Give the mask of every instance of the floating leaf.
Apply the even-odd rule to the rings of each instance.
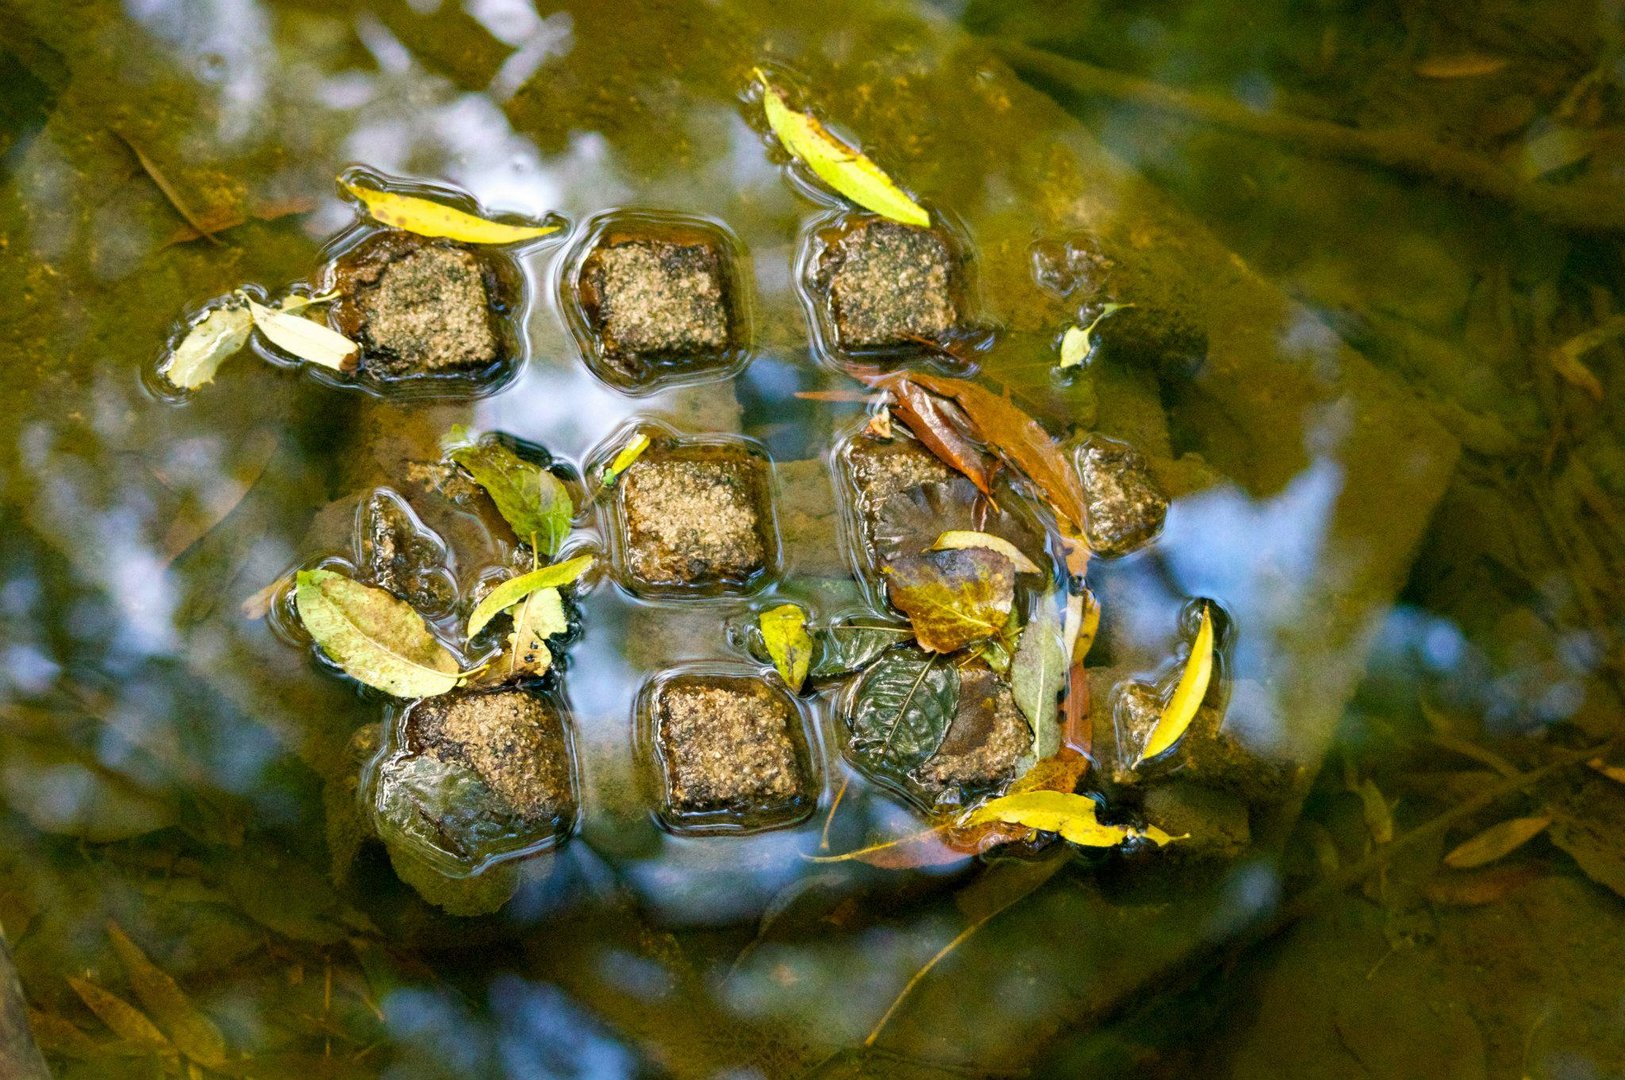
[[[1059,706],[1058,699],[1064,683],[1068,664],[1063,647],[1059,597],[1053,594],[1041,599],[1036,613],[1023,632],[1010,669],[1011,691],[1016,703],[1028,720],[1034,733],[1034,751],[1038,760],[1049,758],[1060,750]]]
[[[1002,554],[1011,561],[1017,573],[1041,573],[1042,569],[1006,539],[983,532],[964,530],[951,530],[939,534],[931,550],[955,550],[971,548],[982,548]]]
[[[264,306],[250,298],[246,300],[254,325],[266,338],[283,351],[297,358],[341,372],[353,370],[359,359],[360,347],[348,338],[324,325],[288,310],[280,310]]]
[[[566,485],[550,472],[524,459],[493,439],[455,446],[448,451],[451,459],[466,470],[491,497],[498,510],[520,539],[529,542],[538,552],[549,557],[556,555],[570,529],[575,508]]]
[[[1503,857],[1541,833],[1551,824],[1553,819],[1548,815],[1509,819],[1492,826],[1458,846],[1443,857],[1444,864],[1454,869],[1469,869],[1485,865]]]
[[[318,569],[296,574],[295,601],[300,619],[322,650],[349,675],[367,685],[401,698],[431,697],[456,688],[461,676],[456,659],[435,637],[419,614],[409,605],[385,591],[355,581],[336,572]]]
[[[1014,597],[1014,570],[1008,557],[983,549],[938,551],[896,560],[884,567],[891,602],[909,617],[921,647],[931,652],[950,652],[997,634],[1009,619]]]
[[[522,226],[492,221],[426,198],[368,187],[340,177],[339,184],[363,205],[370,216],[381,223],[426,237],[446,238],[465,243],[489,245],[511,244],[540,238],[559,231],[561,224],[555,221],[538,226]]]
[[[847,722],[851,732],[849,749],[854,760],[878,774],[904,782],[910,772],[937,752],[957,709],[960,679],[956,668],[935,656],[911,648],[886,651],[870,666],[856,686]]]
[[[212,309],[200,320],[192,325],[160,364],[158,370],[168,383],[179,389],[194,390],[211,382],[221,364],[246,346],[253,324],[253,315],[245,304],[232,300]]]
[[[892,408],[919,441],[945,464],[963,474],[985,495],[991,495],[990,461],[987,454],[966,436],[965,431],[971,424],[958,405],[933,395],[921,387],[905,380],[897,380],[887,386],[894,400]]]
[[[1081,664],[1090,652],[1097,633],[1101,616],[1101,606],[1090,590],[1086,589],[1080,594],[1070,594],[1067,599],[1063,633],[1065,649],[1073,664]]]
[[[786,149],[838,192],[868,210],[906,225],[930,227],[930,214],[906,194],[877,166],[860,152],[834,137],[814,116],[791,108],[759,69],[754,73],[764,88],[764,107],[769,126]]]
[[[1172,696],[1165,706],[1143,749],[1135,762],[1136,766],[1166,751],[1180,739],[1195,718],[1206,695],[1212,672],[1213,648],[1213,631],[1209,605],[1203,604],[1201,623],[1183,672]]]
[[[1128,826],[1104,824],[1098,820],[1098,804],[1088,796],[1055,791],[1038,791],[1010,795],[990,801],[967,816],[963,824],[976,825],[996,822],[1018,825],[1045,832],[1052,832],[1077,845],[1091,847],[1112,847],[1130,839],[1143,838],[1161,846],[1178,839],[1153,826],[1140,830]]]
[[[912,627],[852,621],[816,628],[812,633],[816,655],[808,670],[811,678],[828,678],[852,673],[863,668],[890,647],[914,638]]]
[[[619,451],[609,465],[605,468],[600,481],[605,488],[613,486],[620,474],[636,462],[652,442],[647,434],[638,432],[628,444]]]
[[[156,966],[116,923],[108,922],[108,932],[114,948],[139,999],[174,1044],[184,1055],[205,1066],[218,1069],[227,1063],[227,1048],[223,1035],[213,1021],[194,1004],[172,977]]]
[[[497,614],[508,609],[533,592],[549,588],[556,589],[576,581],[592,566],[595,556],[587,554],[536,569],[508,580],[495,587],[476,607],[470,616],[467,633],[470,638],[481,631]]]
[[[1066,329],[1061,340],[1059,369],[1083,366],[1094,352],[1097,346],[1093,335],[1101,321],[1120,310],[1135,307],[1133,303],[1107,303],[1087,326],[1075,325]]]
[[[125,1000],[95,984],[83,979],[68,977],[68,983],[89,1009],[110,1029],[121,1038],[134,1045],[158,1053],[172,1053],[174,1048],[160,1030],[145,1014]]]
[[[1023,628],[1013,614],[997,636],[988,639],[977,646],[976,653],[992,670],[1000,675],[1007,675],[1023,633]]]
[[[552,654],[546,642],[547,638],[567,631],[568,624],[558,587],[548,587],[533,591],[511,609],[514,629],[509,636],[510,675],[540,676],[551,666]]]
[[[776,669],[792,692],[799,692],[808,675],[814,644],[806,629],[806,614],[798,605],[787,603],[761,613],[758,620],[764,643]]]
[[[944,531],[979,531],[1005,539],[1019,550],[1042,551],[1045,537],[1029,516],[1008,513],[994,501],[982,497],[967,478],[956,476],[944,480],[925,483],[894,493],[882,504],[871,528],[871,550],[876,565],[926,551]]]

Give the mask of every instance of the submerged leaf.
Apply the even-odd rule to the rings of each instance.
[[[266,307],[251,299],[246,300],[254,325],[266,338],[283,351],[297,358],[341,372],[353,370],[359,359],[360,347],[352,340],[326,326],[291,311]]]
[[[576,581],[593,565],[594,555],[587,554],[536,569],[508,580],[495,587],[476,607],[469,617],[467,633],[470,638],[481,631],[495,616],[536,591],[549,588],[556,589]]]
[[[318,569],[296,574],[295,602],[300,619],[322,650],[349,675],[367,685],[401,698],[431,697],[456,688],[461,676],[456,658],[435,637],[420,615],[409,605],[385,591],[355,581],[336,572]]]
[[[1059,369],[1083,366],[1097,348],[1093,335],[1100,322],[1117,311],[1136,306],[1131,303],[1107,303],[1087,326],[1075,325],[1066,329],[1061,340]]]
[[[639,459],[651,444],[648,434],[638,432],[629,443],[618,452],[609,465],[605,467],[601,477],[601,484],[606,487],[611,487],[622,473]]]
[[[965,530],[951,530],[939,534],[931,550],[952,550],[972,548],[982,548],[1002,554],[1011,561],[1017,573],[1042,573],[1041,568],[1006,539],[985,532]]]
[[[1418,76],[1435,79],[1453,79],[1483,76],[1499,72],[1510,64],[1510,58],[1481,53],[1468,52],[1466,53],[1436,55],[1424,58],[1416,63],[1414,70]]]
[[[492,245],[510,244],[540,238],[559,231],[561,224],[555,221],[538,226],[522,226],[495,222],[426,198],[364,186],[340,177],[342,187],[363,205],[371,217],[384,224],[423,236],[450,239],[465,243]]]
[[[1394,826],[1391,805],[1373,780],[1368,777],[1355,787],[1355,793],[1360,799],[1365,823],[1373,841],[1378,845],[1390,843],[1394,836]]]
[[[878,774],[904,782],[910,772],[937,752],[956,712],[960,686],[958,670],[936,656],[910,648],[887,651],[870,666],[857,684],[847,722],[851,732],[849,748],[854,760]]]
[[[1143,830],[1121,825],[1102,824],[1098,819],[1098,804],[1088,796],[1056,791],[1038,791],[1010,795],[991,801],[971,813],[963,822],[967,825],[1000,822],[1058,834],[1072,843],[1089,847],[1113,847],[1129,839],[1144,837],[1160,847],[1176,839],[1152,825]]]
[[[494,439],[453,446],[448,453],[451,459],[467,471],[492,499],[500,513],[521,540],[528,542],[540,553],[549,557],[556,555],[570,529],[574,508],[567,486],[549,471],[525,460]]]
[[[1008,557],[985,549],[965,549],[934,552],[898,559],[884,567],[891,602],[910,619],[921,647],[932,652],[950,652],[997,634],[1009,619],[1014,597],[1014,569]]]
[[[172,1053],[175,1048],[152,1021],[133,1005],[96,984],[83,979],[68,977],[69,985],[96,1017],[121,1038],[150,1052]]]
[[[1012,695],[1033,728],[1035,756],[1041,760],[1056,754],[1060,750],[1059,697],[1066,677],[1067,659],[1063,648],[1059,598],[1053,594],[1040,599],[1036,614],[1024,630],[1011,665],[1010,678]]]
[[[511,675],[541,676],[552,664],[552,653],[546,642],[547,638],[564,632],[569,628],[558,587],[547,587],[533,591],[511,609],[514,629],[509,636],[509,671]]]
[[[809,668],[809,677],[826,678],[848,674],[862,669],[887,649],[914,636],[912,628],[894,625],[850,621],[817,628],[812,633],[816,655]]]
[[[179,389],[194,390],[212,381],[221,364],[246,346],[253,324],[253,316],[246,305],[232,300],[211,310],[200,320],[192,325],[160,364],[158,370],[168,383]]]
[[[788,687],[798,694],[808,675],[814,644],[806,629],[806,613],[797,605],[788,603],[760,613],[758,622],[766,648],[776,669]]]
[[[107,933],[137,995],[150,1014],[182,1053],[200,1064],[213,1068],[223,1067],[227,1060],[227,1046],[219,1028],[189,998],[172,977],[156,966],[116,923],[109,922]]]
[[[1202,610],[1201,623],[1183,672],[1172,696],[1164,708],[1144,747],[1135,762],[1136,766],[1166,751],[1180,739],[1195,718],[1206,696],[1212,672],[1213,650],[1213,632],[1210,607],[1204,603]]]
[[[930,227],[930,214],[906,194],[877,166],[860,152],[836,138],[814,116],[791,108],[759,69],[754,73],[763,86],[765,112],[770,128],[787,150],[839,193],[868,210],[906,225]]]
[[[1444,864],[1454,869],[1469,869],[1487,864],[1503,857],[1541,833],[1552,823],[1552,817],[1547,815],[1509,819],[1492,826],[1458,846],[1443,857]]]

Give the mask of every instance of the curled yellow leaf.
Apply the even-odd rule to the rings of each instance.
[[[834,136],[812,115],[792,108],[759,69],[754,73],[763,86],[766,118],[772,131],[787,150],[839,193],[868,210],[900,223],[925,228],[932,224],[929,213],[905,193],[870,159]]]
[[[297,358],[338,371],[353,370],[359,358],[360,347],[352,340],[326,326],[287,310],[277,310],[248,299],[247,303],[256,329],[281,350]]]
[[[488,245],[512,244],[540,238],[557,232],[562,226],[556,221],[537,226],[521,226],[492,221],[426,198],[366,186],[340,177],[340,185],[361,203],[371,217],[383,224],[427,237],[446,238],[465,243]]]
[[[968,815],[961,823],[967,827],[997,822],[1016,825],[1057,834],[1072,843],[1088,847],[1112,847],[1132,838],[1147,839],[1160,846],[1178,839],[1153,826],[1142,830],[1126,826],[1101,823],[1098,819],[1098,804],[1088,796],[1058,791],[1029,791],[992,800]]]
[[[939,535],[930,550],[981,548],[999,553],[1010,559],[1018,573],[1041,573],[1041,568],[1006,539],[988,533],[968,530],[949,530]]]
[[[1206,695],[1212,674],[1214,635],[1209,605],[1203,604],[1201,623],[1184,670],[1172,696],[1164,707],[1157,722],[1135,764],[1137,766],[1171,748],[1183,735],[1195,718]]]

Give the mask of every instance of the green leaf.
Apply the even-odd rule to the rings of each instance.
[[[567,486],[550,472],[521,458],[499,442],[488,438],[482,441],[453,447],[448,451],[451,459],[466,470],[489,495],[499,511],[518,537],[549,558],[556,555],[570,530],[574,507]]]
[[[891,602],[909,617],[921,647],[932,652],[950,652],[997,634],[1008,621],[1014,598],[1015,573],[1011,561],[1003,555],[980,547],[929,552],[893,561],[884,568]]]
[[[765,647],[776,669],[792,692],[799,693],[808,675],[814,644],[806,629],[806,612],[793,603],[787,603],[761,613],[757,619]]]
[[[857,685],[847,720],[851,735],[848,749],[855,762],[872,772],[904,782],[911,772],[937,752],[953,719],[958,703],[960,681],[957,669],[941,658],[910,647],[886,652],[869,667]]]
[[[213,309],[191,326],[160,364],[159,373],[172,385],[180,389],[194,390],[212,381],[221,364],[246,346],[253,324],[253,317],[245,303],[232,299]]]
[[[219,1069],[227,1063],[227,1046],[219,1028],[189,998],[172,977],[157,967],[117,924],[110,921],[108,925],[109,936],[136,994],[150,1014],[182,1053],[200,1064]]]
[[[555,589],[573,582],[582,576],[594,563],[594,556],[589,554],[575,557],[556,564],[545,566],[510,579],[497,586],[479,603],[470,615],[467,632],[470,637],[478,633],[497,615],[537,591],[550,588]]]
[[[1040,600],[1037,612],[1022,633],[1010,670],[1012,696],[1034,730],[1034,753],[1040,761],[1059,752],[1058,698],[1066,675],[1067,666],[1062,637],[1061,597],[1053,592]]]
[[[816,655],[808,670],[811,678],[826,678],[849,674],[862,669],[888,648],[914,638],[912,628],[897,625],[849,621],[815,629],[812,633]]]
[[[923,228],[931,225],[930,214],[905,193],[876,165],[859,151],[836,138],[813,115],[792,109],[759,69],[754,73],[764,88],[764,109],[770,127],[787,151],[800,160],[836,191],[868,210],[904,224]]]
[[[321,569],[297,573],[294,602],[302,622],[323,651],[349,675],[367,685],[398,697],[413,698],[436,696],[457,687],[461,674],[455,657],[435,637],[420,615],[409,605],[385,591],[357,582],[335,572]]]

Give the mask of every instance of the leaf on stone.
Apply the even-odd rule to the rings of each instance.
[[[297,573],[294,600],[301,620],[323,652],[348,674],[364,684],[404,699],[440,695],[456,687],[461,676],[456,658],[437,639],[419,614],[409,605],[385,591],[355,581],[337,572],[319,569]]]
[[[816,653],[808,673],[811,678],[828,678],[848,674],[860,670],[892,646],[913,639],[913,628],[895,625],[852,620],[817,628],[811,631]]]
[[[1494,825],[1461,844],[1444,856],[1443,864],[1454,869],[1470,869],[1491,863],[1510,853],[1547,829],[1553,821],[1550,815],[1543,815],[1510,819]]]
[[[136,994],[150,1015],[182,1054],[202,1065],[212,1068],[224,1067],[228,1058],[226,1042],[218,1027],[189,998],[172,977],[156,966],[116,923],[108,922],[108,932],[113,946]]]
[[[1151,825],[1144,829],[1101,823],[1098,819],[1098,804],[1088,796],[1055,791],[1038,791],[1009,795],[992,800],[969,814],[963,821],[967,826],[997,822],[1018,825],[1044,832],[1053,832],[1079,846],[1103,848],[1116,846],[1130,839],[1146,839],[1159,846],[1178,839]]]
[[[931,550],[957,550],[973,548],[982,548],[1002,554],[1010,560],[1017,573],[1041,573],[1042,569],[1008,540],[985,532],[970,530],[950,530],[939,534]]]
[[[1080,324],[1068,328],[1063,334],[1060,344],[1060,356],[1059,369],[1065,369],[1083,366],[1095,352],[1097,343],[1093,335],[1100,322],[1117,311],[1136,306],[1131,303],[1106,303],[1086,327]]]
[[[1037,611],[1023,631],[1010,670],[1011,691],[1016,703],[1028,720],[1034,734],[1035,756],[1041,760],[1050,757],[1060,751],[1059,696],[1064,684],[1068,665],[1063,646],[1059,596],[1052,594],[1040,599]]]
[[[533,591],[512,608],[513,630],[509,636],[509,675],[541,676],[551,667],[552,653],[546,642],[549,637],[565,632],[569,628],[559,591],[555,586]]]
[[[594,564],[595,557],[589,553],[533,570],[510,579],[493,588],[475,608],[469,618],[467,633],[471,637],[478,633],[498,614],[508,609],[534,592],[545,589],[556,589],[575,582]]]
[[[569,533],[574,512],[573,502],[566,485],[549,471],[523,459],[496,440],[488,438],[480,441],[453,446],[448,452],[451,459],[467,471],[487,493],[519,539],[529,543],[540,553],[550,558],[556,554]]]
[[[647,434],[639,432],[616,455],[604,470],[601,476],[601,484],[605,487],[612,487],[623,472],[638,460],[651,444],[651,440]]]
[[[341,176],[339,182],[343,189],[360,202],[370,216],[381,223],[426,237],[445,238],[464,243],[487,245],[513,244],[536,239],[558,232],[562,227],[561,221],[549,220],[540,225],[526,226],[492,221],[427,198],[389,191],[358,183]]]
[[[868,210],[906,225],[929,228],[931,221],[929,213],[905,193],[876,165],[859,151],[835,137],[813,115],[793,109],[759,68],[754,74],[763,86],[765,114],[770,127],[785,149],[839,193]]]
[[[886,385],[893,398],[892,409],[921,443],[945,464],[963,474],[985,495],[991,495],[991,461],[987,453],[965,434],[971,423],[961,409],[951,401],[935,396],[916,384],[903,380],[893,380]]]
[[[1212,673],[1214,635],[1209,605],[1203,604],[1200,626],[1184,669],[1172,696],[1164,707],[1146,743],[1134,765],[1138,765],[1165,752],[1177,743],[1195,718],[1206,696]]]
[[[355,342],[324,325],[291,311],[268,307],[248,298],[247,303],[254,326],[275,346],[296,358],[341,372],[354,370],[359,359],[360,347]]]
[[[806,629],[806,612],[797,605],[787,603],[762,612],[758,617],[758,623],[766,649],[777,671],[791,691],[799,693],[809,673],[814,644]]]
[[[203,318],[192,324],[161,362],[158,371],[170,385],[183,390],[195,390],[211,382],[221,364],[246,346],[253,324],[253,316],[246,305],[234,299],[225,302],[209,311]]]
[[[173,1053],[174,1048],[158,1027],[142,1012],[124,999],[85,979],[69,977],[67,982],[94,1015],[118,1036],[137,1047],[156,1053]]]
[[[850,730],[849,753],[855,761],[875,773],[905,783],[910,772],[937,752],[957,710],[960,680],[956,668],[938,657],[912,648],[887,650],[869,667],[856,685],[847,721]]]
[[[982,642],[977,646],[975,652],[993,671],[1002,676],[1008,675],[1024,629],[1013,611],[1012,616],[997,635]]]
[[[1009,619],[1014,599],[1014,568],[1007,557],[983,548],[931,552],[895,560],[883,568],[891,602],[910,619],[920,646],[930,652],[951,652],[997,634]]]

